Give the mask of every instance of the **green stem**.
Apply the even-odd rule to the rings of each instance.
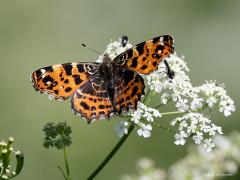
[[[123,136],[122,137],[114,147],[111,151],[102,162],[91,174],[87,179],[87,180],[91,180],[102,170],[115,154],[126,140],[133,130],[134,129],[134,125],[133,123],[129,126],[128,131],[128,133]]]
[[[189,113],[193,112],[191,113],[195,112],[199,112],[207,108],[209,106],[206,104],[205,103],[202,107],[202,108],[195,110],[183,112],[179,111],[175,111],[169,112],[161,113],[162,116],[167,115],[181,114],[185,114]]]
[[[151,93],[147,92],[149,93],[147,94],[145,100],[144,98],[143,104],[144,102],[146,106],[149,102],[150,103],[156,92],[155,91],[153,92],[149,92]],[[150,95],[148,94],[152,94],[151,95],[148,99],[147,97]],[[150,90],[149,89],[149,91],[150,91]]]
[[[188,112],[174,111],[173,112],[169,112],[161,113],[162,116],[168,115],[181,114],[189,113]]]
[[[65,180],[67,180],[67,177],[64,172],[60,166],[56,167],[59,169],[63,176]],[[0,180],[1,180],[1,179],[0,178]]]
[[[163,103],[154,107],[156,109],[157,109],[163,106],[164,105],[165,105],[170,102],[171,100],[172,102],[172,98],[169,98],[166,103],[166,104],[163,104]]]
[[[144,104],[150,92],[150,87],[147,91],[147,92],[144,98],[143,102]]]
[[[66,149],[64,146],[63,150],[64,154],[64,159],[65,165],[67,176],[67,180],[71,180],[70,175],[70,171],[67,157]]]
[[[168,127],[166,127],[154,122],[150,122],[144,119],[141,120],[147,123],[149,123],[156,126],[160,128],[168,131],[174,133],[175,133],[177,132],[172,129]]]
[[[165,127],[159,124],[153,122],[152,124],[160,128],[168,131],[174,133],[176,133],[176,131],[175,131],[169,127]]]

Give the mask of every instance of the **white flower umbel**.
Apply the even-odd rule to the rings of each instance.
[[[160,120],[162,116],[173,114],[182,114],[182,116],[176,117],[170,124],[170,126],[177,126],[177,130],[175,133],[175,145],[184,145],[187,139],[192,139],[197,144],[203,144],[207,151],[211,151],[214,146],[215,146],[212,138],[218,134],[222,134],[222,128],[211,122],[209,115],[205,116],[202,112],[202,110],[207,108],[211,109],[216,108],[226,116],[230,116],[235,110],[234,101],[228,96],[224,85],[218,84],[214,81],[207,81],[202,85],[195,87],[191,84],[190,79],[187,74],[189,70],[183,56],[179,58],[175,52],[165,59],[169,65],[170,69],[174,72],[173,78],[169,77],[167,72],[169,72],[163,60],[159,65],[157,70],[147,75],[142,76],[145,80],[146,89],[149,89],[151,92],[147,94],[144,101],[138,103],[137,109],[128,115],[129,120],[127,120],[128,124],[121,122],[117,131],[118,135],[122,136],[127,133],[127,127],[130,123],[134,123],[137,130],[138,135],[146,138],[150,137],[153,126],[163,127],[156,123],[156,119]],[[132,47],[132,45],[128,43],[123,48],[121,38],[117,41],[111,41],[104,53],[106,53],[113,59],[119,54]],[[177,111],[169,112],[159,112],[159,108],[171,101],[173,102]],[[155,108],[149,107],[145,104],[149,104],[154,93],[158,99],[159,104]],[[101,54],[97,61],[102,62],[103,57]],[[170,128],[163,128],[168,130]]]
[[[186,140],[184,139],[193,137],[192,138],[196,144],[201,144],[203,140],[204,145],[207,151],[211,151],[214,146],[214,144],[212,144],[212,137],[213,137],[218,134],[223,134],[222,132],[222,128],[213,124],[211,120],[203,116],[202,114],[198,113],[190,112],[181,117],[179,117],[175,119],[171,122],[171,125],[174,126],[178,125],[178,130],[175,136],[175,144],[178,145],[184,145]]]
[[[151,136],[151,133],[152,127],[150,123],[151,123],[155,120],[153,119],[156,118],[161,117],[161,115],[159,111],[155,109],[148,107],[142,103],[140,102],[138,102],[138,106],[137,110],[133,112],[130,116],[131,117],[130,120],[131,121],[136,124],[138,129],[137,132],[139,136],[143,136],[143,137],[147,138]]]
[[[166,180],[166,172],[162,171],[164,170],[158,169],[156,168],[154,162],[151,160],[147,158],[141,158],[137,164],[137,174],[131,175],[123,175],[121,178],[121,180]]]
[[[195,179],[202,179],[213,180],[221,178],[226,179],[232,175],[231,179],[238,179],[237,173],[239,173],[240,163],[240,136],[239,132],[232,132],[231,134],[225,137],[218,135],[211,140],[206,139],[204,142],[204,145],[198,146],[198,148],[194,147],[190,149],[188,155],[181,160],[171,166],[168,175],[168,179],[176,180],[183,179]],[[210,153],[206,153],[205,150],[206,147],[210,151],[213,147],[215,145],[215,150]],[[205,148],[202,146],[206,146]]]
[[[206,180],[229,179],[239,179],[240,163],[240,132],[233,132],[229,135],[225,137],[218,135],[212,139],[215,145],[215,149],[212,153],[207,153],[203,147],[203,145],[196,147],[191,147],[185,157],[177,161],[171,165],[169,169],[163,169],[154,165],[155,162],[150,159],[144,158],[140,159],[137,165],[137,170],[136,174],[129,174],[122,176],[121,180],[138,180],[142,178],[142,176],[144,180],[182,180]],[[211,144],[208,146],[212,147],[212,141],[207,141],[207,144]],[[161,173],[155,173],[157,172],[163,172]],[[201,137],[201,135],[198,136]]]

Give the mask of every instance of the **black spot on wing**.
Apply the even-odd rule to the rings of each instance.
[[[78,71],[79,72],[81,73],[85,71],[84,66],[83,64],[79,64],[77,65]]]
[[[72,65],[70,63],[68,64],[63,65],[64,70],[65,68],[66,74],[67,75],[72,75]]]
[[[163,41],[168,42],[170,40],[172,40],[172,37],[168,35],[164,35],[166,36],[163,36]]]
[[[156,61],[152,63],[154,67],[157,65],[157,61]]]
[[[122,104],[124,102],[124,98],[121,98],[119,102],[119,104]]]
[[[54,90],[54,92],[57,96],[59,92],[59,90]]]
[[[97,109],[95,108],[97,107],[93,106],[91,107],[91,111],[93,111]]]
[[[143,70],[144,70],[149,66],[145,65],[144,65],[140,68]]]
[[[138,57],[134,57],[132,61],[131,67],[135,68],[136,66],[137,68],[138,60],[137,62]]]
[[[142,55],[144,51],[144,48],[145,42],[143,42],[141,43],[136,46],[136,50],[138,51],[139,55]]]
[[[65,92],[70,92],[72,89],[73,88],[67,87],[65,90]]]
[[[43,83],[46,84],[48,83],[46,82],[53,82],[55,80],[49,75],[43,78]]]
[[[133,91],[132,89],[131,97],[134,97],[136,95],[138,88],[137,86],[134,86]]]
[[[127,84],[132,80],[134,76],[134,72],[132,71],[125,71],[123,75],[124,83],[125,85],[129,85]]]
[[[44,68],[47,72],[53,72],[53,70],[52,66],[49,66]]]
[[[89,110],[90,107],[87,105],[88,104],[82,101],[80,104],[85,110]]]
[[[105,114],[105,112],[104,111],[100,111],[99,114]]]
[[[159,49],[161,52],[164,50],[164,46],[160,45],[158,45],[155,50],[155,53],[158,53]]]
[[[68,84],[69,82],[69,80],[67,79],[63,81],[65,82],[63,83]]]
[[[133,50],[131,49],[127,51],[127,58],[129,59],[133,57]]]
[[[152,57],[155,58],[159,59],[160,57],[160,55],[156,54],[152,54]]]
[[[155,44],[158,42],[160,37],[155,37],[154,39],[153,37],[152,43]]]
[[[57,83],[59,82],[55,81],[52,83],[51,84],[47,89],[48,89],[52,90],[53,88],[54,87],[59,84]]]
[[[41,77],[42,75],[42,73],[40,69],[36,71],[36,74],[37,78]]]
[[[106,107],[103,105],[99,105],[99,109],[104,109]]]
[[[74,77],[75,84],[78,85],[83,81],[79,78],[81,77],[77,75],[78,76]]]
[[[82,98],[82,95],[80,93],[76,92],[76,95],[78,99]]]

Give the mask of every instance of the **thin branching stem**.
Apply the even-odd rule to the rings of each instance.
[[[114,147],[111,151],[102,162],[93,172],[87,179],[88,180],[92,180],[106,165],[112,158],[122,145],[126,140],[133,130],[134,129],[134,125],[132,122],[128,129],[128,134],[126,134],[123,136],[122,137]]]
[[[64,146],[63,150],[64,154],[64,159],[65,165],[67,176],[67,180],[71,180],[70,175],[70,171],[67,157],[66,149]]]
[[[67,180],[67,176],[64,172],[62,168],[60,166],[56,167],[59,169],[63,176],[65,180]]]
[[[62,174],[65,180],[71,180],[70,176],[70,172],[67,156],[66,147],[63,147],[63,151],[64,159],[66,174],[60,166],[58,166],[58,168]]]

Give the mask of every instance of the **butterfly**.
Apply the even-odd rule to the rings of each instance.
[[[108,54],[104,54],[103,63],[91,62],[75,62],[62,64],[58,64],[38,69],[32,73],[31,78],[35,90],[41,93],[46,93],[55,99],[64,100],[71,97],[71,107],[75,114],[81,115],[83,117],[90,123],[97,119],[110,117],[110,115],[137,108],[137,104],[144,92],[145,86],[143,78],[139,74],[147,75],[157,69],[160,62],[174,52],[174,41],[172,36],[168,35],[163,35],[143,42],[123,52],[113,59],[110,58]],[[128,40],[126,36],[122,41],[122,45],[125,46]]]

